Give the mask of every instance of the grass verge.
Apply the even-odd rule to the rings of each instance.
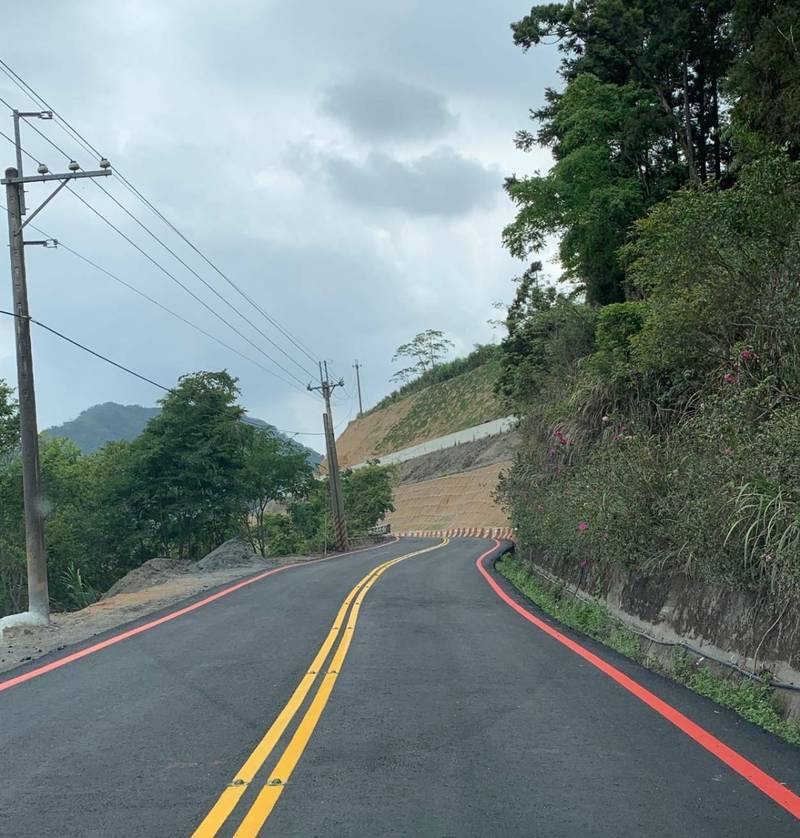
[[[739,676],[723,677],[715,674],[707,665],[700,663],[688,652],[678,648],[674,651],[668,665],[646,654],[642,648],[642,638],[609,613],[607,608],[600,603],[587,603],[574,597],[562,586],[549,584],[528,568],[522,560],[513,554],[505,554],[496,564],[496,569],[521,592],[544,611],[566,625],[587,635],[631,659],[672,679],[730,709],[749,721],[793,744],[800,745],[800,721],[782,717],[779,697],[769,684]]]

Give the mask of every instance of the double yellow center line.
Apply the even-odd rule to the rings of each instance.
[[[271,813],[310,739],[329,699],[351,643],[362,602],[366,594],[384,572],[399,562],[440,548],[450,541],[446,538],[438,544],[391,559],[373,569],[356,584],[344,600],[328,633],[306,673],[300,681],[288,702],[194,833],[192,838],[209,838],[216,835],[232,813],[305,700],[337,639],[342,636],[327,670],[309,706],[286,747],[235,833],[235,838],[250,838],[256,836]]]

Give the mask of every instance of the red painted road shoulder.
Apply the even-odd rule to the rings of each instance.
[[[800,819],[800,797],[679,711],[624,673],[577,642],[555,629],[512,598],[502,589],[485,566],[486,559],[499,547],[500,542],[496,540],[494,546],[477,558],[476,563],[478,570],[500,599],[525,619],[598,669],[651,708],[753,785],[796,818]]]
[[[327,561],[386,546],[390,543],[397,543],[399,537],[395,536],[394,541],[387,544],[364,548],[318,559],[278,567],[246,578],[193,603],[131,629],[121,632],[89,646],[16,676],[0,682],[0,692],[4,691],[74,662],[132,637],[153,629],[158,626],[203,607],[236,591],[253,584],[269,576],[291,569]]]

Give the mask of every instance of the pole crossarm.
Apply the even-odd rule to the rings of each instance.
[[[41,182],[57,180],[70,180],[91,177],[101,177],[110,176],[112,173],[110,169],[101,169],[103,170],[74,172],[66,173],[51,173],[33,176],[29,176],[4,178],[0,183],[5,184],[18,184],[34,182]]]

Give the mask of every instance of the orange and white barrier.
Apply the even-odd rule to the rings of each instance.
[[[465,527],[437,530],[413,531],[394,533],[400,537],[451,538],[493,538],[505,540],[514,540],[514,531],[512,527]]]

